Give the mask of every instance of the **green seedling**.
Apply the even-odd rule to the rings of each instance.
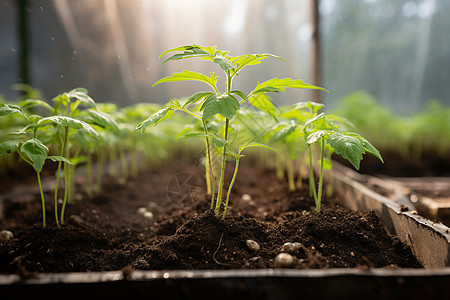
[[[36,173],[40,192],[42,209],[43,227],[46,228],[45,201],[40,174],[46,159],[49,159],[55,162],[63,162],[69,165],[72,163],[69,160],[61,156],[48,156],[49,149],[37,137],[38,129],[42,129],[40,122],[42,118],[38,116],[28,116],[21,107],[14,105],[8,105],[6,104],[0,107],[0,116],[4,116],[12,114],[18,114],[27,120],[28,125],[22,129],[15,133],[10,135],[7,139],[0,141],[0,156],[11,153],[17,152],[22,159],[27,163],[32,166]],[[33,138],[29,138],[27,134],[31,130]]]
[[[325,151],[327,147],[349,161],[358,171],[359,169],[361,160],[366,152],[373,154],[383,162],[383,160],[378,150],[367,140],[358,134],[349,132],[339,132],[339,128],[332,122],[337,121],[345,121],[344,119],[334,116],[327,116],[323,113],[320,114],[306,122],[304,126],[305,136],[307,135],[306,142],[310,147],[310,167],[312,170],[312,159],[311,144],[320,143],[320,158],[319,162],[320,168],[318,188],[314,196],[317,212],[320,212],[321,207],[323,184],[323,178],[325,162]],[[313,130],[308,130],[313,126]]]
[[[218,65],[224,73],[226,78],[226,91],[221,93],[217,85],[218,77],[214,72],[208,75],[197,72],[186,70],[158,80],[153,86],[166,82],[189,81],[195,81],[207,84],[212,90],[198,92],[191,96],[182,104],[176,99],[171,100],[164,108],[156,112],[137,126],[136,130],[144,132],[149,125],[156,125],[166,119],[170,119],[175,110],[181,110],[189,114],[202,123],[203,132],[200,136],[205,137],[207,163],[211,178],[211,208],[214,208],[215,213],[218,217],[222,200],[222,195],[224,183],[226,159],[230,142],[229,133],[230,123],[238,113],[242,104],[246,102],[258,108],[263,108],[270,111],[270,105],[266,99],[258,101],[261,95],[273,92],[284,92],[286,88],[327,90],[319,87],[305,83],[301,80],[296,80],[289,78],[278,79],[274,78],[261,83],[257,83],[255,89],[248,93],[238,90],[233,90],[232,85],[234,80],[244,67],[258,65],[265,59],[270,57],[282,60],[282,58],[271,54],[247,54],[239,56],[231,56],[228,51],[219,50],[215,47],[205,47],[196,45],[178,47],[165,51],[160,57],[177,52],[166,59],[163,63],[170,61],[191,58],[198,58],[209,61]],[[215,143],[221,150],[221,164],[217,195],[214,200],[214,180],[215,176],[211,161],[210,141],[217,142],[217,139],[222,139],[223,143]],[[219,136],[220,132],[209,132],[208,123],[213,119],[223,123],[223,134]],[[193,112],[187,107],[196,106],[197,111]]]

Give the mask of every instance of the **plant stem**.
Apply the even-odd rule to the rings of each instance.
[[[43,190],[41,182],[40,173],[36,171],[38,183],[40,191],[41,200],[42,206],[43,226],[44,229],[46,227],[46,223],[45,206],[45,200],[43,192]]]
[[[122,174],[122,179],[124,182],[125,183],[128,179],[128,168],[126,156],[125,150],[124,146],[120,145],[119,146],[119,155],[121,163],[121,167],[122,171],[121,176]]]
[[[55,205],[55,217],[57,226],[61,226],[59,225],[58,214],[58,196],[59,182],[61,169],[62,161],[59,161],[56,175],[57,176],[56,181],[55,191],[54,195]],[[63,144],[61,150],[61,156],[64,156],[66,146],[68,137],[68,126],[64,127],[64,137]]]
[[[296,190],[295,189],[294,173],[293,169],[293,165],[294,161],[289,158],[289,155],[287,155],[286,162],[287,173],[289,190],[292,191]]]
[[[325,139],[322,135],[321,142],[321,153],[320,170],[320,174],[318,190],[318,194],[316,202],[316,211],[319,212],[320,212],[321,208],[321,201],[323,186],[322,188],[323,182],[323,175],[324,155],[325,143]]]
[[[65,208],[67,204],[69,196],[70,185],[69,174],[68,166],[65,162],[64,164],[64,169],[63,167],[64,177],[64,198],[61,211],[60,218],[60,223],[63,224],[64,224],[64,220]]]
[[[217,197],[215,211],[216,216],[219,216],[219,211],[222,198],[222,192],[223,188],[225,171],[226,161],[226,153],[228,138],[228,133],[229,119],[226,119],[225,128],[225,143],[222,156],[222,161],[220,177],[219,182]]]
[[[206,172],[207,189],[208,191],[211,195],[211,202],[210,207],[211,211],[214,207],[215,187],[215,178],[212,166],[211,152],[209,138],[207,137],[205,138],[206,142],[207,154],[206,160],[207,158],[207,166],[205,166]],[[206,122],[202,121],[205,134],[208,135],[208,131]]]
[[[314,179],[314,173],[312,159],[312,153],[311,144],[309,147],[309,182],[310,196],[313,196],[316,203],[317,203],[317,197]]]
[[[86,182],[87,180],[86,187],[86,193],[88,194],[88,198],[91,199],[93,198],[93,191],[92,172],[92,154],[88,153],[87,155],[86,162]]]
[[[232,189],[237,176],[239,165],[240,160],[239,156],[236,160],[234,173],[232,179],[228,188],[227,194],[226,201],[223,213],[222,219],[225,219],[226,213],[228,208],[229,200],[231,192]]]

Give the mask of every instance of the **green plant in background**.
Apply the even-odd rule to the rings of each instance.
[[[274,78],[261,83],[257,83],[255,89],[248,94],[239,90],[233,90],[232,85],[234,79],[244,67],[260,64],[265,59],[270,57],[281,59],[280,57],[270,54],[247,54],[239,56],[230,56],[228,51],[219,50],[215,47],[205,47],[197,45],[179,47],[167,50],[160,57],[173,52],[178,52],[167,58],[164,62],[189,58],[199,58],[218,64],[226,77],[226,92],[220,93],[217,84],[218,78],[214,72],[207,75],[197,72],[186,70],[158,80],[153,86],[166,82],[193,81],[206,83],[213,91],[201,91],[191,96],[182,105],[177,99],[173,99],[162,109],[156,112],[137,126],[136,130],[144,132],[148,126],[157,124],[166,119],[170,119],[175,110],[182,110],[194,117],[202,123],[203,132],[195,135],[205,137],[207,169],[212,179],[210,184],[207,176],[207,185],[211,184],[212,195],[211,200],[211,209],[214,208],[215,213],[218,217],[220,208],[224,183],[226,158],[231,146],[229,138],[230,123],[239,112],[241,105],[245,102],[261,109],[261,101],[271,102],[267,99],[257,101],[261,96],[271,92],[283,92],[286,88],[309,89],[325,90],[325,89],[305,83],[301,80],[296,80],[289,78],[278,79]],[[215,199],[214,180],[215,176],[211,161],[210,141],[221,149],[221,163],[217,195]],[[209,130],[208,123],[212,118],[224,123],[222,132]],[[187,108],[193,105],[196,105],[197,113]],[[234,154],[239,154],[239,151],[234,151]],[[225,218],[226,211],[223,215]]]
[[[17,152],[24,161],[33,167],[37,175],[37,179],[40,192],[42,209],[43,227],[46,227],[45,201],[40,174],[46,159],[50,159],[56,162],[63,162],[70,165],[71,163],[69,160],[61,156],[48,156],[49,148],[38,139],[38,130],[42,131],[46,131],[40,123],[44,118],[37,115],[28,116],[20,106],[4,104],[0,108],[0,116],[5,116],[13,114],[17,114],[23,117],[27,122],[29,124],[17,132],[11,134],[1,141],[0,142],[0,156],[11,153]],[[27,134],[30,132],[32,133],[32,138]],[[40,103],[46,106],[45,102]]]

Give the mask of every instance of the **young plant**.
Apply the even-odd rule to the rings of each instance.
[[[17,152],[22,159],[27,163],[32,166],[36,173],[41,198],[42,212],[42,222],[44,229],[46,226],[45,201],[40,174],[46,159],[50,159],[55,162],[63,162],[70,165],[72,162],[61,156],[48,156],[49,149],[37,137],[38,129],[43,128],[40,124],[42,117],[34,115],[35,116],[28,116],[20,106],[3,104],[0,108],[0,116],[4,116],[12,114],[18,114],[27,120],[28,125],[17,132],[10,135],[9,138],[0,141],[0,156],[11,153]],[[32,138],[29,138],[27,134],[30,130],[32,133]]]
[[[320,167],[319,180],[317,192],[314,192],[314,196],[317,212],[320,212],[321,208],[322,193],[323,187],[323,177],[325,161],[325,151],[327,147],[349,161],[358,171],[359,169],[361,160],[366,152],[373,154],[383,162],[383,160],[378,150],[368,141],[357,133],[345,132],[340,132],[338,127],[332,122],[335,121],[345,122],[345,120],[336,116],[326,116],[324,112],[320,114],[306,122],[304,126],[305,136],[307,136],[306,141],[310,149],[310,168],[312,171],[312,158],[311,145],[317,143],[320,145],[320,156],[319,163]],[[312,131],[307,130],[311,127],[314,127]]]
[[[301,80],[296,80],[289,78],[278,79],[274,78],[261,83],[257,83],[255,89],[248,94],[240,90],[233,90],[232,85],[234,80],[244,67],[258,65],[265,59],[271,57],[283,60],[282,58],[271,54],[247,54],[239,56],[230,56],[228,51],[219,50],[215,47],[205,47],[196,45],[178,47],[165,51],[160,57],[173,52],[177,52],[162,62],[191,58],[199,58],[209,61],[218,65],[225,74],[226,91],[221,93],[217,85],[218,78],[214,72],[207,75],[197,72],[186,70],[158,80],[153,86],[166,82],[189,81],[195,81],[207,84],[212,90],[198,92],[191,96],[182,104],[176,99],[171,100],[164,108],[156,112],[137,126],[136,130],[144,132],[149,125],[155,125],[166,119],[170,119],[175,110],[182,110],[194,117],[202,124],[203,132],[197,135],[205,138],[207,168],[211,177],[211,209],[214,208],[215,214],[219,216],[220,207],[222,203],[226,158],[229,151],[230,139],[229,135],[230,123],[238,113],[242,104],[246,102],[261,109],[260,101],[254,101],[261,96],[271,92],[284,92],[286,88],[309,89],[325,90],[325,89],[305,83]],[[215,144],[221,149],[221,163],[217,195],[215,199],[214,180],[215,176],[211,161],[210,141],[217,142],[220,138],[224,142]],[[208,123],[213,119],[223,123],[223,135],[218,131],[209,132]],[[196,112],[187,109],[196,104]]]

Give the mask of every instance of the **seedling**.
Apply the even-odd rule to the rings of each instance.
[[[218,64],[226,77],[226,92],[220,93],[217,84],[218,78],[214,72],[207,75],[197,72],[186,70],[158,80],[153,86],[166,82],[187,81],[198,81],[206,84],[213,90],[198,92],[191,96],[182,104],[176,99],[171,100],[164,108],[156,112],[138,125],[136,129],[143,133],[149,125],[156,125],[166,119],[170,119],[175,110],[182,110],[194,117],[202,123],[203,133],[197,134],[205,139],[208,170],[211,176],[211,209],[213,209],[218,217],[222,200],[222,193],[224,184],[226,157],[230,147],[229,132],[230,123],[239,112],[241,106],[245,101],[258,108],[267,107],[259,103],[260,96],[272,92],[284,92],[286,88],[309,89],[325,90],[325,89],[305,83],[301,80],[296,80],[289,78],[280,79],[274,78],[261,83],[257,83],[256,88],[248,94],[239,90],[233,90],[232,85],[234,78],[247,66],[258,65],[265,59],[270,57],[283,60],[281,57],[266,53],[260,54],[247,54],[239,56],[230,56],[228,51],[219,50],[215,47],[205,47],[197,45],[183,46],[167,50],[160,57],[170,53],[177,52],[168,58],[164,62],[189,58],[199,58]],[[217,195],[215,200],[214,196],[215,176],[211,161],[210,141],[214,142],[221,150],[221,164]],[[222,135],[217,131],[209,132],[208,123],[212,119],[219,121],[225,121]],[[193,105],[197,105],[197,111],[194,112],[187,108]],[[222,216],[226,216],[226,210]]]
[[[323,187],[323,178],[325,159],[325,150],[327,147],[347,160],[358,170],[359,170],[361,160],[366,152],[373,154],[383,162],[383,160],[378,150],[367,140],[358,134],[349,132],[339,132],[339,128],[331,121],[345,121],[344,119],[334,116],[327,117],[323,112],[306,122],[304,126],[304,130],[306,138],[306,142],[309,146],[310,150],[310,169],[312,172],[312,158],[311,145],[315,143],[320,143],[320,170],[317,194],[314,189],[314,196],[317,212],[320,212],[321,208],[322,193]],[[312,132],[308,129],[314,126]]]
[[[29,122],[27,126],[15,133],[10,135],[7,139],[0,141],[0,156],[11,153],[17,152],[22,159],[27,163],[32,166],[36,173],[41,198],[42,212],[42,222],[44,229],[46,226],[45,201],[40,174],[46,159],[50,159],[55,162],[64,162],[70,165],[72,162],[61,156],[48,156],[49,149],[37,138],[38,129],[42,128],[39,122],[43,119],[38,116],[29,116],[24,112],[22,108],[16,105],[11,105],[5,104],[0,107],[0,116],[4,116],[12,114],[18,114],[24,118]],[[28,130],[32,132],[33,136],[30,140],[27,135]]]

